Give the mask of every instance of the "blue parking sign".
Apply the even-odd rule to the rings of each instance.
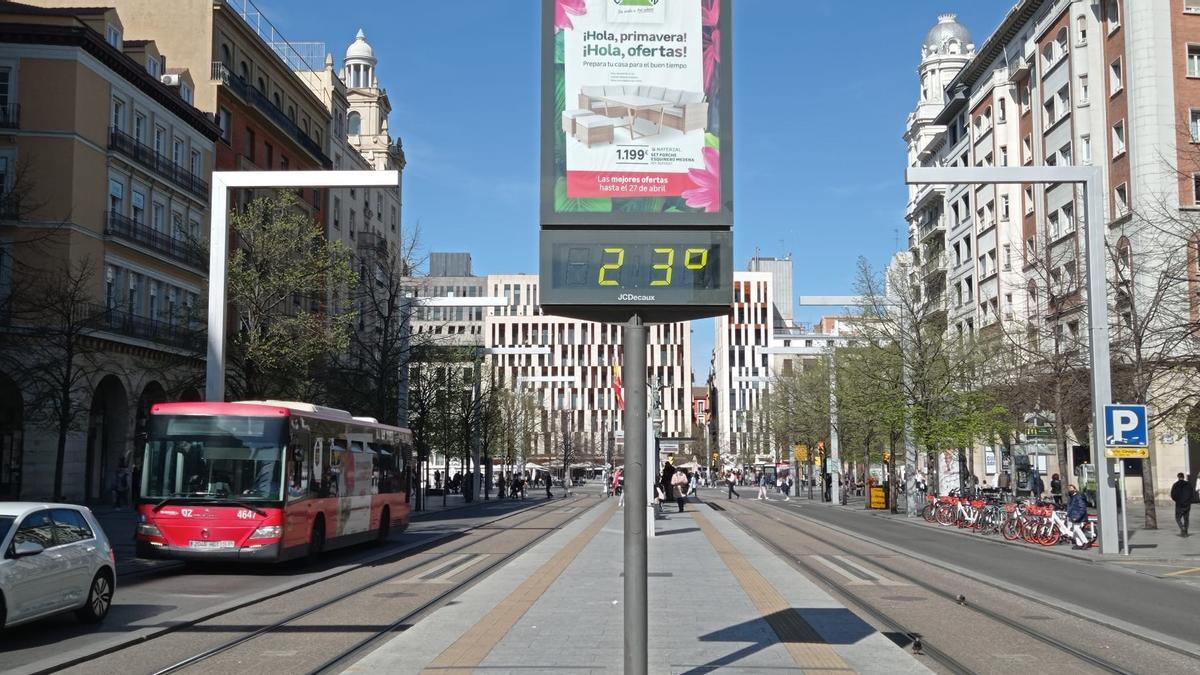
[[[1107,447],[1148,447],[1147,416],[1146,405],[1125,405],[1115,404],[1105,406],[1105,438]]]

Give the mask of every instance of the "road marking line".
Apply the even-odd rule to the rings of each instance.
[[[478,554],[470,554],[462,561],[452,565],[448,568],[444,567],[421,577],[424,580],[434,580],[445,581],[477,563],[483,557]]]
[[[852,574],[847,570],[841,566],[836,564],[822,556],[817,555],[810,556],[845,579],[847,584],[859,585],[868,584],[869,580],[858,577]]]
[[[908,584],[890,579],[868,569],[847,555],[837,555],[836,558],[847,565],[848,565],[871,577],[877,585],[886,586],[903,586]]]
[[[516,623],[561,575],[587,545],[607,524],[616,510],[616,506],[609,506],[599,518],[576,536],[474,625],[424,668],[424,672],[437,672],[443,675],[472,672],[506,636]]]
[[[1194,573],[1196,572],[1200,572],[1200,567],[1195,567],[1193,568],[1180,570],[1164,574],[1163,576],[1177,576]]]
[[[695,510],[693,517],[727,567],[735,577],[762,617],[771,627],[797,664],[807,672],[854,672],[835,649],[786,601],[778,591],[708,520],[709,516]]]

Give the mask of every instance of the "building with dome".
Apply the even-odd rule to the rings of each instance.
[[[1102,168],[1105,194],[1104,224],[1108,240],[1107,270],[1115,400],[1146,401],[1151,410],[1155,455],[1151,472],[1138,460],[1127,460],[1128,496],[1136,501],[1144,493],[1162,505],[1175,471],[1200,472],[1200,371],[1175,365],[1192,347],[1200,310],[1200,218],[1200,0],[1018,0],[988,39],[976,45],[969,30],[949,14],[940,16],[920,44],[917,102],[905,130],[908,166],[985,166],[1092,165]],[[1087,448],[1090,414],[1087,402],[1054,401],[1053,383],[1087,373],[1088,326],[1083,188],[1068,184],[1042,185],[910,187],[906,212],[913,281],[919,289],[925,315],[942,323],[950,336],[991,342],[1022,368],[1041,375],[1021,383],[1035,402],[1023,414],[1039,431],[971,449],[969,465],[981,479],[992,485],[1000,472],[1026,466],[1072,478],[1076,464],[1097,461]]]

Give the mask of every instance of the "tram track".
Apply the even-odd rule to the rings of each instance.
[[[581,516],[587,509],[575,507],[588,499],[578,497],[549,504],[554,507],[548,511],[538,508],[530,517],[445,551],[439,551],[434,558],[416,561],[303,608],[288,615],[154,671],[154,675],[166,675],[196,668],[209,668],[219,657],[236,661],[239,654],[246,650],[256,653],[257,642],[290,630],[305,630],[302,624],[306,619],[314,625],[337,624],[335,620],[317,621],[323,613],[329,613],[343,603],[370,602],[364,595],[377,591],[385,585],[410,577],[423,579],[469,569],[471,574],[457,579],[441,591],[379,627],[371,627],[367,635],[338,648],[332,657],[325,658],[316,666],[307,671],[313,673],[331,672],[340,664],[348,664],[381,640],[400,631],[423,615],[450,599],[522,553],[528,548]],[[502,534],[523,531],[538,531],[531,540],[526,540],[507,554],[488,557],[485,562],[477,565],[462,566],[453,556]],[[571,511],[560,521],[537,528],[537,520],[562,518],[563,511]]]
[[[474,546],[510,531],[521,528],[546,514],[543,509],[548,503],[542,502],[488,520],[462,530],[438,535],[416,545],[401,545],[394,550],[353,563],[329,573],[267,593],[242,602],[223,605],[217,608],[162,627],[156,630],[98,650],[43,667],[32,664],[36,668],[28,671],[34,675],[47,675],[76,667],[85,666],[100,659],[174,635],[241,611],[295,594],[370,567],[384,565],[420,555],[464,538],[471,540],[438,555],[445,556],[467,547]],[[394,574],[402,575],[429,564],[428,560],[416,561]],[[585,496],[554,504],[557,510],[586,500]],[[497,525],[522,516],[528,516],[508,525]],[[496,530],[474,537],[470,535],[489,529]]]
[[[818,535],[778,516],[743,505],[724,508],[730,516],[744,531],[811,578],[816,579],[849,604],[862,610],[887,628],[911,640],[919,636],[924,654],[951,672],[978,672],[978,668],[971,667],[951,654],[956,649],[936,636],[932,637],[912,627],[913,620],[901,618],[881,608],[878,602],[864,593],[856,593],[825,570],[778,543],[750,523],[747,516],[765,519],[796,534],[858,559],[860,563],[872,565],[894,578],[921,589],[946,605],[942,613],[970,614],[984,619],[1072,657],[1089,668],[1111,673],[1127,674],[1132,672],[1125,667],[1031,628],[1020,621],[980,605],[965,601],[963,597],[941,588],[918,576],[883,563],[880,556],[869,557],[863,553]],[[778,505],[766,507],[786,513],[794,518],[802,517]],[[988,629],[979,629],[975,622],[960,625],[972,625],[975,632],[990,633]],[[815,525],[825,527],[817,521],[805,519]],[[832,530],[841,537],[846,534]]]

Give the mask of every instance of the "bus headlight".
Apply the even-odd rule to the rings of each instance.
[[[278,525],[269,525],[257,528],[250,537],[250,539],[276,539],[282,537],[282,526]]]
[[[163,536],[160,530],[154,524],[146,523],[139,523],[137,527],[137,533],[144,536],[161,537]]]

